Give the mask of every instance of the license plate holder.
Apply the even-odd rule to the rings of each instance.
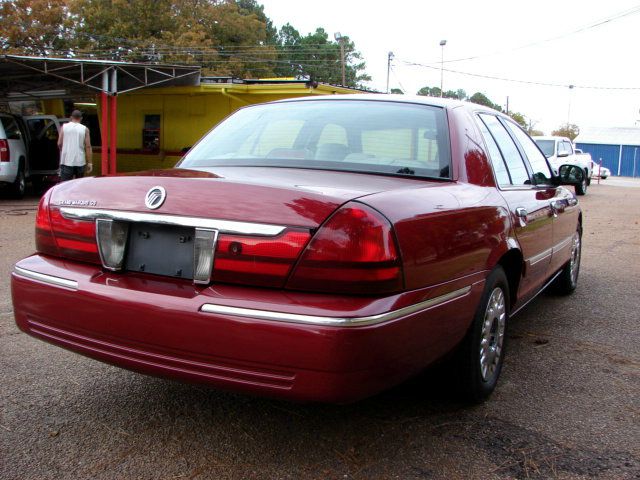
[[[147,223],[132,223],[129,228],[129,233],[127,253],[125,265],[126,270],[187,279],[193,279],[194,246],[195,228],[163,225]]]

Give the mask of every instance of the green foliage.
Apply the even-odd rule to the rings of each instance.
[[[342,83],[340,46],[321,28],[303,37],[293,26],[288,24],[277,30],[257,0],[0,0],[0,53],[13,53],[96,58],[113,60],[179,63],[202,66],[204,74],[250,78],[281,76],[303,78],[337,84]],[[371,79],[364,71],[365,65],[353,42],[346,35],[343,39],[345,62],[345,83],[349,86],[358,86]]]
[[[436,97],[440,97],[441,91],[439,87],[433,87],[425,86],[418,91],[416,95]],[[443,97],[446,98],[464,100],[467,98],[466,93],[463,89],[459,89],[455,91],[449,90],[444,92]]]
[[[552,131],[551,135],[555,136],[559,136],[568,137],[572,142],[579,134],[580,130],[577,125],[573,124],[566,123],[558,128],[559,129]]]
[[[528,132],[530,136],[543,136],[544,134],[544,132],[539,130],[533,129],[529,129]]]
[[[275,69],[276,75],[284,77],[308,77],[312,80],[335,84],[342,84],[342,76],[341,50],[339,42],[331,41],[327,32],[321,28],[303,37],[291,24],[285,24],[278,33],[276,48],[278,55],[278,63]],[[345,82],[347,86],[359,86],[362,82],[370,80],[370,76],[363,73],[365,66],[360,53],[355,50],[355,44],[346,36],[342,36],[342,41],[344,46],[345,66]]]
[[[494,104],[487,96],[480,92],[475,92],[469,99],[470,102],[482,105],[496,110],[502,113],[502,108],[499,104]]]
[[[391,94],[404,94],[404,93],[401,89],[397,88],[392,88],[390,91]]]
[[[509,116],[514,120],[521,126],[526,130],[528,129],[528,123],[524,115],[518,112],[509,112]]]
[[[10,53],[45,56],[61,49],[67,49],[73,42],[73,19],[65,0],[18,0],[8,1],[0,1],[0,53]]]

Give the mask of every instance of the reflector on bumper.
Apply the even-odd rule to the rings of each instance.
[[[213,263],[214,253],[218,232],[217,230],[212,230],[196,228],[195,232],[194,253],[194,258],[193,277],[194,283],[201,284],[207,284],[210,282]]]
[[[96,237],[100,258],[104,267],[114,271],[122,269],[127,241],[128,235],[129,224],[126,222],[115,221],[106,219],[96,219]]]

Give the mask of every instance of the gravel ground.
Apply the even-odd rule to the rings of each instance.
[[[640,292],[640,181],[607,181],[591,187],[586,197],[579,198],[585,215],[583,262],[578,290],[569,298],[543,294],[511,321],[509,351],[497,392],[481,406],[457,404],[440,386],[444,381],[437,370],[368,400],[350,406],[302,405],[237,395],[136,374],[97,362],[42,342],[19,332],[13,321],[8,279],[13,263],[33,251],[33,226],[37,199],[0,201],[0,479],[140,478],[145,479],[298,479],[302,478],[359,479],[588,479],[636,479],[640,477],[640,342],[638,303]]]

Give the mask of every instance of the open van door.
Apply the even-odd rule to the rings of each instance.
[[[29,131],[30,136],[29,155],[29,173],[31,177],[38,176],[42,176],[57,175],[60,161],[60,153],[57,144],[59,136],[60,123],[57,117],[52,115],[34,115],[23,117]]]

